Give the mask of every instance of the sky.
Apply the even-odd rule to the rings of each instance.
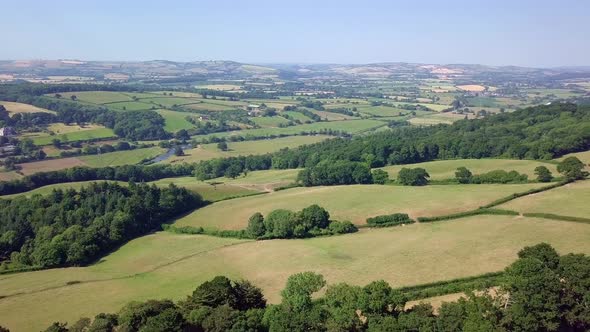
[[[590,0],[518,0],[472,1],[438,0],[391,1],[305,0],[290,1],[234,0],[155,1],[145,0],[52,0],[1,0],[0,33],[0,59],[64,59],[133,61],[162,59],[175,61],[230,60],[251,63],[347,63],[405,62],[447,64],[458,63],[544,67],[590,65]]]

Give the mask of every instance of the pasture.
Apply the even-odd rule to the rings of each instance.
[[[8,112],[11,117],[19,113],[35,113],[39,112],[50,113],[55,114],[55,112],[28,104],[21,103],[15,102],[4,101],[0,101],[0,105],[4,106]]]
[[[165,152],[165,149],[158,147],[153,147],[149,148],[145,148],[123,151],[118,151],[96,155],[87,155],[78,157],[82,162],[91,167],[102,167],[111,166],[130,165],[137,164],[147,159],[151,159]]]
[[[70,168],[77,166],[86,166],[86,164],[78,158],[74,157],[70,157],[66,158],[56,159],[51,159],[20,164],[20,172],[25,175],[33,174],[39,172],[46,172],[65,169]]]
[[[56,320],[73,322],[82,316],[92,317],[100,312],[115,312],[129,301],[167,298],[179,300],[190,294],[199,284],[217,275],[248,279],[261,288],[271,303],[280,301],[279,291],[284,287],[287,277],[297,272],[312,271],[323,274],[329,284],[341,282],[362,285],[381,278],[395,287],[413,285],[481,274],[501,270],[516,259],[518,251],[524,246],[544,242],[550,243],[561,253],[590,253],[590,226],[583,224],[531,218],[499,216],[478,216],[451,221],[381,229],[363,230],[358,233],[334,237],[297,240],[246,241],[211,237],[200,235],[184,235],[161,232],[133,240],[92,266],[48,270],[0,276],[0,311],[2,324],[13,330],[41,330]]]
[[[517,211],[523,213],[545,213],[586,218],[590,218],[590,179],[584,181],[580,181],[547,191],[519,198],[501,205],[499,208],[507,209]]]
[[[381,168],[389,173],[391,179],[396,179],[398,171],[404,168],[411,168],[420,167],[425,169],[429,174],[431,179],[438,180],[455,178],[455,172],[458,167],[466,167],[474,174],[479,174],[499,169],[508,171],[515,170],[520,173],[529,175],[529,179],[535,179],[534,170],[537,166],[546,166],[552,172],[554,176],[558,175],[555,164],[531,160],[497,159],[459,159],[457,160],[441,160],[412,164],[388,166]]]
[[[280,126],[281,125],[287,125],[290,121],[280,116],[274,116],[270,117],[254,117],[249,119],[254,122],[257,125],[263,128],[276,128]]]
[[[276,192],[266,195],[249,197],[217,203],[198,210],[176,221],[177,226],[198,226],[223,229],[242,229],[246,228],[249,217],[256,212],[260,212],[264,215],[275,209],[299,210],[313,204],[318,204],[329,211],[333,220],[348,220],[356,224],[364,224],[367,217],[395,213],[406,213],[413,217],[442,215],[471,210],[490,202],[513,193],[522,192],[543,185],[537,184],[522,184],[520,185],[455,185],[412,187],[373,185],[357,185],[295,188]]]
[[[317,135],[313,136],[294,136],[271,139],[235,142],[228,142],[228,151],[222,151],[217,147],[217,143],[203,144],[196,148],[184,150],[185,156],[174,156],[162,162],[165,163],[194,162],[205,160],[226,157],[264,154],[277,151],[283,148],[292,148],[307,144],[313,144],[324,140],[331,137],[324,135]]]
[[[148,183],[157,185],[155,186],[164,187],[172,183],[180,187],[183,187],[191,191],[199,194],[205,201],[213,202],[227,199],[237,197],[247,196],[261,193],[261,191],[254,188],[242,185],[230,183],[210,183],[199,181],[194,177],[181,177],[177,178],[167,178],[150,182]]]
[[[185,118],[190,117],[195,118],[199,115],[190,113],[166,110],[161,109],[156,111],[159,114],[165,119],[165,123],[164,130],[171,132],[176,132],[183,129],[188,129],[196,127]]]
[[[116,136],[112,129],[97,125],[87,125],[81,126],[75,125],[53,124],[48,127],[49,132],[33,133],[22,135],[23,138],[26,137],[31,139],[35,145],[42,146],[51,144],[54,139],[58,139],[63,142],[85,141],[88,140],[110,138]]]

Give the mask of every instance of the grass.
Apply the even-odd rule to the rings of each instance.
[[[590,206],[589,202],[590,196],[590,180],[586,180],[573,183],[554,189],[544,192],[519,198],[499,206],[498,208],[514,210],[523,213],[545,213],[569,216],[586,218],[590,216]]]
[[[235,197],[247,196],[260,193],[261,191],[247,186],[222,183],[223,184],[211,184],[200,181],[193,177],[182,177],[178,178],[168,178],[150,182],[160,187],[165,187],[172,183],[180,187],[184,187],[191,191],[199,194],[205,200],[213,202]]]
[[[129,111],[146,110],[150,110],[157,107],[157,106],[152,104],[146,103],[139,101],[127,101],[125,102],[121,102],[111,103],[107,105],[110,109],[117,110],[122,111],[120,110]]]
[[[352,134],[360,133],[372,130],[386,125],[386,123],[381,121],[368,119],[363,119],[361,120],[340,121],[328,122],[318,122],[282,128],[263,128],[221,133],[200,136],[196,136],[193,138],[206,137],[225,137],[234,135],[243,137],[252,136],[259,137],[259,136],[282,135],[294,135],[306,132],[317,132],[329,129],[334,130],[338,130]]]
[[[73,92],[59,93],[62,95],[62,99],[66,100],[70,100],[71,96],[74,95],[77,97],[77,100],[89,103],[98,104],[110,103],[119,102],[132,101],[133,99],[128,95],[122,92],[96,91],[85,91],[81,92]],[[54,96],[54,94],[50,94],[49,96]]]
[[[285,170],[269,170],[248,172],[248,174],[234,179],[225,178],[225,177],[213,179],[207,182],[214,183],[221,183],[227,185],[233,185],[260,191],[270,191],[276,188],[288,185],[295,182],[300,169],[287,169]]]
[[[282,124],[285,125],[289,123],[289,120],[279,116],[275,116],[271,117],[254,117],[250,119],[252,121],[258,125],[259,126],[265,128],[275,128],[280,127],[278,126]]]
[[[77,157],[70,157],[68,158],[52,159],[26,163],[20,164],[18,165],[21,167],[20,172],[25,175],[33,174],[39,172],[46,172],[58,170],[62,170],[67,168],[71,168],[77,166],[88,166]]]
[[[158,107],[167,107],[169,108],[176,105],[178,106],[183,105],[197,103],[200,101],[198,99],[179,97],[158,97],[156,98],[152,98],[140,99],[141,102],[154,105]]]
[[[150,147],[152,148],[147,148],[124,151],[119,151],[101,154],[99,155],[89,155],[77,157],[90,167],[99,167],[114,166],[138,164],[145,159],[151,159],[164,152],[165,152],[165,149],[158,147]]]
[[[26,135],[26,137],[31,138],[34,144],[39,146],[51,144],[53,139],[58,139],[64,142],[82,141],[89,140],[116,137],[116,136],[112,129],[94,125],[86,127],[74,126],[67,126],[62,124],[61,129],[63,131],[53,131],[56,132],[64,132],[60,134],[51,135],[48,133],[42,133],[31,135]]]
[[[174,111],[166,110],[157,110],[156,112],[162,116],[165,120],[165,124],[164,129],[170,132],[176,132],[183,129],[188,129],[196,127],[185,118],[189,117],[196,117],[196,114],[194,114],[183,112]]]
[[[455,172],[457,168],[463,166],[467,168],[474,174],[479,174],[500,169],[508,171],[515,170],[520,173],[527,174],[531,180],[535,178],[534,169],[538,166],[546,166],[554,175],[558,175],[556,170],[556,166],[552,164],[538,161],[528,160],[498,159],[460,159],[456,160],[444,160],[427,162],[415,164],[388,166],[381,169],[387,171],[392,179],[397,177],[397,173],[403,168],[411,168],[420,167],[425,169],[429,174],[432,179],[438,180],[455,178]]]
[[[12,330],[41,330],[55,321],[67,321],[71,324],[81,316],[92,317],[100,312],[115,312],[129,301],[157,298],[181,299],[190,294],[200,283],[217,275],[248,279],[261,288],[272,304],[281,300],[279,294],[289,275],[304,271],[313,271],[323,274],[329,284],[344,282],[357,285],[364,285],[375,280],[383,279],[395,287],[407,286],[464,277],[501,270],[517,258],[517,253],[521,247],[547,241],[560,252],[590,253],[590,226],[582,224],[531,218],[518,218],[502,216],[478,216],[444,223],[418,224],[388,229],[364,230],[350,235],[302,240],[247,241],[209,237],[200,235],[183,235],[160,232],[131,241],[96,264],[88,267],[56,269],[0,276],[1,295],[18,294],[0,300],[0,322]],[[72,280],[81,282],[67,286]]]
[[[408,111],[392,107],[384,106],[377,106],[363,105],[361,106],[356,106],[359,112],[375,116],[399,116],[400,113],[408,113]]]
[[[16,102],[0,101],[0,105],[4,106],[7,111],[9,112],[9,116],[13,116],[14,114],[21,113],[34,113],[39,112],[50,113],[55,114],[55,112],[45,109],[37,107],[32,105],[21,103]]]
[[[195,162],[217,158],[264,154],[277,151],[283,148],[292,148],[306,144],[310,144],[322,141],[330,137],[325,135],[318,135],[314,136],[295,136],[271,139],[235,142],[228,142],[228,151],[222,151],[217,148],[217,143],[205,144],[193,149],[189,149],[185,150],[185,156],[174,156],[162,162],[164,163]]]
[[[106,182],[101,180],[94,181],[90,181],[72,182],[56,184],[47,185],[27,192],[16,194],[0,196],[0,198],[5,199],[14,198],[19,196],[23,196],[30,197],[37,194],[42,195],[47,195],[51,193],[55,189],[60,189],[64,190],[69,189],[73,189],[78,190],[83,187],[87,187],[90,183],[97,182]],[[107,181],[110,182],[116,182],[122,185],[126,185],[126,182],[116,181]]]
[[[301,121],[302,122],[311,121],[311,119],[303,114],[299,112],[291,111],[282,111],[281,114],[283,114],[287,115],[292,118],[292,119]]]
[[[456,185],[412,187],[373,185],[359,185],[320,187],[296,188],[277,192],[267,195],[242,198],[230,201],[217,203],[196,211],[176,221],[176,226],[193,226],[214,227],[222,229],[245,229],[249,217],[256,212],[261,212],[265,215],[275,209],[285,209],[298,210],[313,204],[318,204],[327,209],[334,220],[349,220],[356,224],[364,224],[367,217],[397,213],[408,213],[413,219],[417,217],[443,215],[471,210],[497,199],[516,192],[521,192],[541,185],[535,184],[523,185]]]

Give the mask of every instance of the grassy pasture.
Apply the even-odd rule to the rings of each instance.
[[[246,278],[262,289],[272,304],[280,301],[279,291],[283,288],[289,275],[304,271],[314,271],[325,276],[329,284],[341,282],[362,285],[382,278],[395,287],[405,286],[469,276],[501,270],[517,258],[517,252],[524,246],[544,241],[550,243],[561,253],[590,253],[590,226],[583,224],[562,222],[550,220],[501,216],[478,216],[446,222],[410,225],[402,227],[368,230],[349,235],[301,240],[245,241],[194,235],[180,235],[161,232],[133,240],[94,265],[87,267],[56,269],[0,276],[0,295],[15,295],[0,299],[0,321],[11,330],[41,330],[56,320],[73,322],[82,316],[93,316],[100,312],[114,312],[130,301],[157,298],[181,299],[190,294],[198,284],[217,275],[226,275],[232,278]],[[82,283],[65,285],[74,280]]]
[[[184,112],[173,111],[167,110],[157,110],[156,112],[162,116],[165,120],[165,125],[164,130],[171,132],[176,132],[182,129],[189,129],[195,127],[193,124],[186,120],[186,117],[196,117],[198,115]]]
[[[201,102],[197,99],[192,98],[176,97],[159,97],[157,98],[150,98],[140,99],[140,102],[158,106],[157,107],[171,108],[170,107],[177,105],[177,106],[195,103]]]
[[[420,167],[425,169],[433,179],[437,180],[454,178],[456,169],[463,166],[467,168],[474,174],[479,174],[500,169],[508,171],[515,170],[520,173],[527,174],[531,180],[535,178],[534,169],[538,166],[546,166],[554,175],[558,175],[556,170],[556,166],[552,164],[538,161],[528,160],[498,159],[459,159],[457,160],[441,160],[414,164],[387,166],[382,169],[388,172],[391,178],[396,178],[399,171],[403,168],[411,168]]]
[[[275,128],[280,127],[278,126],[282,124],[285,125],[289,123],[289,120],[279,116],[275,116],[271,117],[254,117],[250,119],[252,121],[258,125],[259,126],[265,128]]]
[[[127,94],[122,92],[100,91],[80,91],[78,92],[71,92],[59,93],[62,95],[62,99],[70,100],[71,96],[75,95],[77,98],[77,100],[89,103],[98,104],[113,103],[118,102],[133,101],[132,97]],[[48,94],[48,96],[54,96],[54,94]]]
[[[175,225],[182,226],[193,226],[214,227],[222,229],[245,229],[249,217],[256,212],[266,213],[279,208],[298,210],[313,204],[318,204],[327,209],[335,220],[348,220],[357,224],[364,224],[366,219],[373,216],[400,212],[407,213],[412,217],[441,215],[470,210],[510,194],[541,186],[536,184],[518,185],[456,185],[413,187],[370,185],[359,185],[320,187],[296,188],[275,192],[269,195],[255,196],[217,203],[196,211],[178,220]],[[222,219],[215,217],[223,215]]]
[[[112,103],[105,105],[112,110],[127,111],[150,110],[157,107],[158,106],[148,103],[147,103],[140,101],[127,101],[123,102],[120,102]]]
[[[131,165],[140,163],[143,159],[151,159],[164,152],[165,152],[165,149],[158,147],[149,147],[151,148],[146,148],[123,151],[118,151],[96,155],[87,155],[78,157],[82,162],[91,167],[103,167],[110,166]]]
[[[27,135],[28,138],[31,138],[34,144],[39,146],[51,144],[53,139],[58,139],[64,142],[83,141],[87,140],[108,138],[116,136],[112,129],[99,126],[94,126],[86,128],[81,128],[77,126],[73,126],[81,129],[79,130],[73,130],[70,128],[64,128],[65,132],[61,134],[51,135],[47,133],[41,133],[33,135]],[[72,127],[71,125],[66,127]]]
[[[323,119],[327,119],[329,121],[338,121],[355,119],[355,117],[343,114],[335,113],[327,111],[322,111],[312,110],[310,111],[318,115]]]
[[[33,174],[39,172],[45,172],[65,169],[70,168],[77,166],[88,166],[78,158],[74,157],[69,157],[67,158],[55,159],[38,161],[20,164],[18,165],[21,167],[20,172],[25,175]]]
[[[183,187],[191,191],[199,194],[205,200],[212,202],[227,199],[231,197],[237,197],[253,195],[261,192],[262,191],[255,188],[242,185],[229,183],[213,184],[199,181],[194,177],[182,177],[178,178],[168,178],[150,182],[160,187],[165,187],[172,183],[180,187]]]
[[[354,134],[372,130],[386,125],[386,123],[381,121],[368,119],[362,119],[360,120],[326,122],[318,122],[282,128],[266,128],[254,129],[205,135],[202,137],[225,137],[234,135],[247,137],[248,135],[255,136],[286,135],[294,135],[305,132],[319,131],[325,129],[340,130],[349,133]],[[194,138],[199,138],[199,136],[194,136]]]
[[[369,105],[365,106],[358,106],[357,109],[359,112],[375,116],[399,116],[400,113],[407,113],[408,111],[392,107],[384,106],[372,106]]]
[[[0,101],[0,105],[4,106],[8,112],[11,117],[18,113],[34,113],[38,112],[49,113],[55,114],[55,112],[45,109],[41,108],[31,105],[22,103],[5,101]]]
[[[552,190],[523,197],[517,199],[506,203],[499,207],[512,210],[524,213],[546,213],[586,218],[590,218],[590,179],[569,184]]]
[[[311,121],[311,119],[305,115],[299,112],[291,111],[284,111],[280,113],[283,114],[285,114],[289,116],[295,120],[298,120],[302,122]]]
[[[288,169],[284,170],[269,170],[248,172],[245,176],[243,175],[235,179],[231,179],[223,177],[207,181],[211,183],[222,183],[226,185],[232,185],[262,191],[270,191],[278,187],[288,185],[295,182],[300,169]]]
[[[56,184],[47,185],[27,192],[16,194],[6,195],[0,196],[3,199],[14,198],[19,196],[23,196],[30,197],[37,194],[42,195],[47,195],[51,193],[55,189],[60,189],[64,190],[69,189],[73,189],[78,190],[83,187],[87,187],[90,183],[99,182],[107,182],[100,180],[94,181],[88,181],[72,182]],[[122,185],[126,185],[126,182],[116,181],[108,181],[109,182],[116,182]]]
[[[218,104],[214,104],[202,102],[198,102],[198,103],[184,105],[181,107],[188,109],[198,111],[224,111],[233,110],[236,108],[235,107],[224,105]]]
[[[241,156],[263,154],[277,151],[283,148],[293,148],[301,145],[317,143],[331,137],[324,135],[318,135],[314,136],[295,136],[261,140],[236,142],[228,142],[228,151],[222,151],[217,148],[217,143],[205,144],[193,149],[187,149],[184,156],[174,156],[162,162],[164,163],[193,162],[217,158],[236,156]]]

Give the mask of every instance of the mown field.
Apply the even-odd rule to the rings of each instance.
[[[280,300],[279,293],[289,275],[304,271],[313,271],[323,274],[330,284],[340,282],[362,285],[382,278],[395,287],[412,285],[474,275],[501,270],[516,259],[516,253],[524,246],[544,241],[549,243],[562,253],[590,253],[590,225],[531,218],[496,216],[478,216],[451,221],[382,229],[364,230],[358,233],[335,237],[300,240],[246,241],[195,235],[180,235],[161,232],[133,240],[96,264],[88,267],[57,269],[0,276],[0,322],[15,331],[37,331],[57,320],[72,322],[82,316],[91,317],[100,312],[115,312],[129,301],[159,298],[181,299],[190,294],[197,285],[217,275],[248,279],[261,288],[272,304]]]
[[[420,167],[425,169],[429,174],[431,178],[438,180],[455,178],[455,172],[458,167],[466,167],[474,174],[479,174],[495,170],[507,170],[505,171],[515,170],[520,173],[529,175],[529,179],[535,179],[534,169],[538,166],[545,166],[552,172],[554,176],[558,175],[555,164],[538,161],[528,160],[500,159],[460,159],[456,160],[441,160],[414,164],[387,166],[382,169],[388,172],[391,178],[396,178],[399,171],[403,168],[411,168]]]
[[[53,139],[58,139],[63,142],[85,141],[86,140],[110,138],[116,136],[112,129],[94,125],[82,127],[78,126],[71,126],[61,125],[60,128],[54,131],[55,135],[51,135],[48,133],[37,133],[24,136],[31,139],[35,145],[39,146],[52,144]],[[53,128],[57,128],[55,125]],[[78,127],[76,128],[70,128],[72,127]]]
[[[324,140],[330,138],[330,136],[322,135],[316,135],[312,136],[295,136],[271,139],[249,141],[231,142],[227,142],[228,150],[224,152],[217,147],[217,143],[205,144],[193,149],[187,149],[184,156],[174,156],[162,162],[164,163],[195,162],[217,158],[237,156],[241,156],[263,154],[277,151],[283,148],[292,148],[307,144],[313,144]]]
[[[583,181],[579,181],[548,191],[522,197],[504,204],[499,207],[525,213],[545,213],[586,218],[590,218],[590,179]]]
[[[38,112],[53,113],[53,114],[56,112],[51,111],[28,104],[21,103],[15,102],[4,101],[0,101],[0,105],[4,106],[5,108],[9,113],[11,117],[18,113],[34,113]]]
[[[276,192],[266,195],[249,197],[217,203],[198,210],[178,220],[175,225],[182,226],[198,226],[225,229],[243,229],[247,226],[248,218],[257,211],[266,214],[275,209],[285,209],[298,210],[313,204],[318,204],[330,212],[332,219],[339,220],[348,220],[357,224],[364,224],[366,218],[384,214],[399,213],[408,213],[411,217],[440,215],[454,213],[473,209],[499,198],[518,192],[541,186],[537,184],[524,184],[522,185],[455,185],[412,187],[373,185],[358,185],[319,187],[295,188]]]
[[[111,166],[130,165],[137,164],[147,159],[151,159],[161,154],[167,150],[159,147],[152,147],[150,148],[146,148],[124,151],[120,151],[105,153],[98,155],[87,155],[78,157],[82,162],[91,167],[102,167]]]

